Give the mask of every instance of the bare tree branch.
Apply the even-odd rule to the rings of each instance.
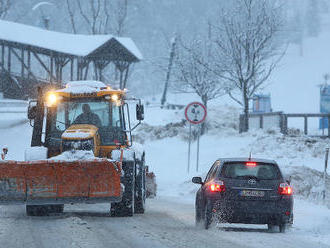
[[[12,0],[0,0],[0,19],[4,19],[8,13],[9,10],[12,6]]]
[[[279,13],[279,9],[274,0],[229,0],[231,4],[229,4],[229,9],[222,10],[219,21],[216,27],[218,31],[215,41],[217,52],[215,54],[219,61],[215,68],[222,69],[221,74],[214,73],[219,77],[225,79],[232,84],[228,91],[228,95],[239,104],[244,106],[244,112],[247,118],[249,110],[249,101],[253,96],[257,90],[261,88],[268,79],[278,63],[284,54],[280,52],[282,48],[277,40],[277,34],[281,25],[281,16]],[[242,98],[241,102],[233,93],[235,90],[239,92]],[[246,131],[248,128],[248,119],[245,117],[245,122]]]
[[[68,12],[70,19],[71,24],[73,33],[76,34],[77,32],[75,21],[74,16],[74,12],[72,11],[71,6],[69,2],[69,0],[66,0],[66,1]]]

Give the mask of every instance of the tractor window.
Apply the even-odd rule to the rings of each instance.
[[[119,109],[116,105],[112,105],[112,126],[115,127],[120,127],[121,125],[120,117],[120,113]]]
[[[56,114],[55,120],[53,121],[52,130],[63,131],[73,124],[91,124],[96,126],[100,128],[103,127],[121,127],[120,111],[120,107],[113,105],[108,101],[96,99],[84,99],[84,101],[77,99],[78,100],[66,101],[62,102],[57,105]]]

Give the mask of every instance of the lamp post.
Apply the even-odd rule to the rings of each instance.
[[[50,20],[49,16],[45,15],[45,14],[41,7],[44,6],[56,6],[53,3],[45,1],[41,2],[40,2],[36,4],[32,7],[32,10],[35,11],[38,9],[40,9],[41,16],[43,25],[46,30],[49,30],[50,25],[49,27]]]

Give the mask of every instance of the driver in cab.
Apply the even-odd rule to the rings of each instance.
[[[90,107],[89,104],[84,104],[83,103],[82,108],[83,113],[78,116],[73,123],[74,124],[89,124],[94,125],[98,127],[102,126],[101,125],[101,121],[98,115],[92,112]]]

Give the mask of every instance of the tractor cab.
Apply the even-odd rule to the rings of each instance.
[[[43,145],[48,148],[48,157],[53,157],[65,151],[74,149],[81,150],[92,150],[95,156],[102,157],[111,157],[111,150],[121,147],[126,147],[131,145],[131,132],[135,127],[131,128],[129,109],[127,101],[137,99],[126,99],[126,90],[116,90],[100,82],[90,81],[69,82],[64,89],[54,90],[50,90],[43,96],[44,100],[43,112],[45,113],[43,128],[45,131]],[[136,115],[139,122],[143,119],[143,107],[140,102],[137,105]],[[37,111],[36,107],[30,107],[29,115],[34,115],[30,112]]]

